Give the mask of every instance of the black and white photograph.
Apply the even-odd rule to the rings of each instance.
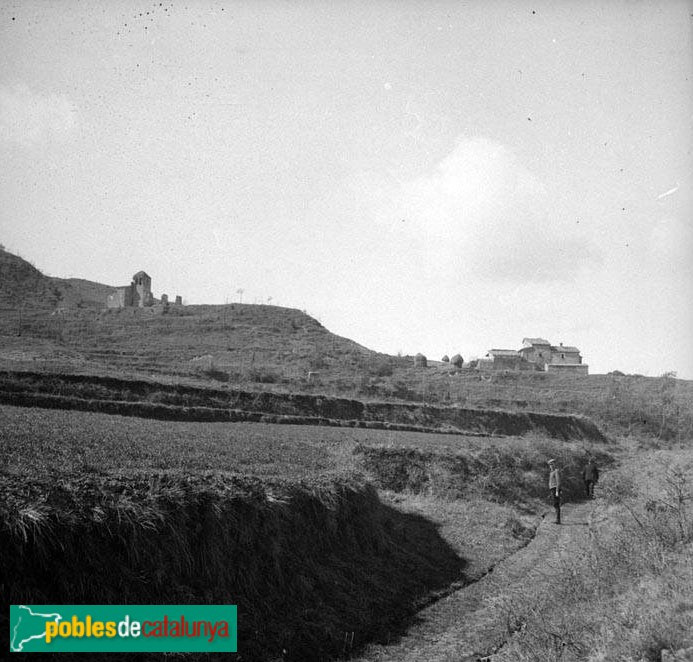
[[[244,662],[693,662],[693,0],[0,0],[0,657],[61,660],[234,660]]]

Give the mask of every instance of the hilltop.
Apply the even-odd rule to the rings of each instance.
[[[0,353],[0,364],[9,368],[26,367],[81,373],[102,373],[139,376],[155,374],[178,378],[229,383],[285,384],[293,387],[348,377],[351,383],[364,366],[391,359],[332,333],[303,311],[276,306],[241,304],[177,306],[166,307],[159,304],[146,308],[105,309],[105,300],[112,286],[81,279],[49,278],[22,258],[0,250],[0,335],[5,336],[5,350]]]
[[[21,306],[32,310],[49,311],[55,308],[64,297],[58,286],[27,261],[4,250],[0,250],[0,305],[4,320],[9,313],[17,311]]]
[[[54,277],[49,277],[49,279],[57,288],[61,294],[63,302],[67,307],[86,308],[97,310],[101,310],[108,295],[113,289],[113,287],[84,279],[76,278],[71,278],[65,279]]]
[[[59,311],[86,309],[97,311],[101,309],[108,293],[113,289],[111,286],[76,278],[65,279],[47,276],[26,260],[0,248],[0,329],[16,332],[20,330],[19,324],[25,320],[34,322]]]

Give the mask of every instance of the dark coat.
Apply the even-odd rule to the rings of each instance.
[[[593,461],[590,461],[583,470],[582,475],[584,480],[587,481],[597,482],[599,477],[599,473],[598,469],[596,465]]]

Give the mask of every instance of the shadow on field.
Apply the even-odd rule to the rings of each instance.
[[[436,525],[421,516],[401,512],[381,502],[375,489],[357,476],[300,484],[218,474],[175,475],[151,474],[132,476],[80,476],[33,479],[12,475],[0,475],[0,581],[7,604],[238,604],[238,661],[327,660],[351,654],[371,642],[388,642],[402,633],[420,607],[455,582],[463,581],[465,564],[439,534]],[[106,655],[109,662],[122,659],[143,660],[149,655]],[[6,609],[0,615],[2,638],[10,631]],[[183,659],[203,659],[201,655],[185,655]],[[61,653],[61,660],[79,657]]]

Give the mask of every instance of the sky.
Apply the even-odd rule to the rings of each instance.
[[[331,331],[380,352],[480,357],[490,348],[518,349],[526,336],[579,347],[592,374],[614,370],[656,376],[669,371],[693,380],[693,115],[693,1],[375,0],[152,1],[0,0],[0,243],[50,276],[85,278],[119,287],[141,269],[151,276],[154,296],[180,294],[187,303],[267,303],[306,310]]]

